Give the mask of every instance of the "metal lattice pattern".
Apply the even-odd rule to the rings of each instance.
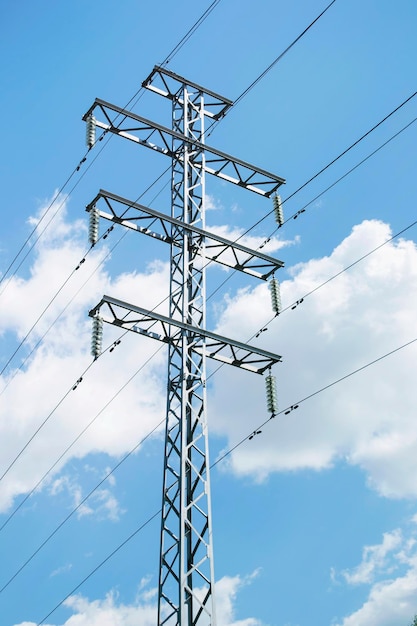
[[[210,489],[207,468],[207,429],[205,411],[205,367],[204,338],[192,331],[183,330],[172,337],[169,347],[168,366],[168,387],[164,482],[162,510],[158,624],[196,626],[203,623],[214,624],[212,549],[210,539]],[[203,95],[200,91],[189,93],[186,84],[182,86],[173,102],[173,129],[180,137],[172,136],[172,218],[180,220],[183,224],[204,227],[204,151],[198,146],[184,142],[183,136],[200,143],[204,130]],[[198,256],[204,256],[204,237],[193,231],[171,224],[171,271],[169,317],[199,329],[205,327],[205,272]]]
[[[145,87],[172,101],[172,130],[101,100],[97,99],[83,118],[87,120],[94,118],[96,126],[169,156],[172,161],[171,194],[171,217],[109,193],[101,191],[87,208],[90,212],[143,233],[170,244],[170,278],[169,317],[105,296],[90,313],[92,317],[164,342],[168,345],[168,373],[158,597],[158,626],[216,626],[211,531],[210,481],[206,413],[206,356],[260,374],[281,360],[281,356],[208,332],[205,327],[205,267],[207,258],[264,279],[273,274],[282,262],[206,231],[204,205],[206,172],[269,198],[285,180],[204,144],[204,116],[220,119],[233,102],[157,66],[144,83]],[[95,206],[98,201],[105,202],[110,213],[104,213]],[[123,211],[115,210],[115,203],[124,205]],[[112,120],[121,117],[117,125]]]
[[[266,197],[270,197],[285,182],[283,178],[209,146],[204,144],[203,137],[197,138],[199,134],[193,131],[188,135],[181,132],[182,123],[180,118],[174,119],[173,130],[161,125],[100,99],[96,99],[92,106],[82,119],[86,120],[93,112],[96,119],[96,127],[118,135],[156,151],[171,157],[176,161],[181,161],[183,152],[182,146],[187,146],[191,160],[188,165],[182,164],[184,168],[193,163],[193,167],[198,168],[204,167],[204,171],[222,179]],[[205,154],[204,165],[200,164],[194,154],[199,151]],[[180,98],[178,109],[186,107]],[[191,106],[197,106],[192,101]]]
[[[95,212],[102,218],[124,226],[125,227],[163,242],[179,246],[179,241],[171,241],[172,225],[176,225],[180,230],[184,228],[183,222],[150,208],[104,190],[100,190],[94,199],[86,208],[90,213]],[[199,237],[203,237],[205,241],[204,251],[207,261],[214,261],[228,267],[265,280],[284,265],[283,262],[270,256],[249,248],[237,242],[230,241],[223,237],[193,225],[188,225],[186,230],[194,232],[198,253],[201,249]],[[109,212],[98,209],[98,204],[102,204]]]

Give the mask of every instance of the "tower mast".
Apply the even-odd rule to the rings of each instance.
[[[211,516],[206,413],[206,363],[204,347],[205,339],[191,330],[178,333],[169,345],[164,474],[162,508],[158,606],[158,624],[215,624],[213,584],[214,579],[211,534]],[[185,229],[186,224],[205,228],[205,212],[204,208],[205,188],[204,150],[174,136],[172,146],[171,216],[181,221],[184,226],[171,225],[169,317],[192,326],[197,330],[205,329],[205,268],[204,237],[197,232]],[[184,137],[204,144],[204,92],[181,82],[178,90],[172,97],[172,129]]]
[[[285,182],[282,178],[206,145],[204,135],[206,117],[215,121],[226,113],[233,102],[161,67],[156,66],[142,85],[172,101],[172,125],[170,129],[97,98],[83,118],[87,123],[87,140],[91,148],[95,142],[93,130],[96,126],[171,157],[171,211],[169,216],[101,189],[87,208],[90,214],[90,232],[92,246],[97,240],[97,219],[105,218],[170,245],[169,317],[105,296],[90,312],[90,316],[168,344],[168,373],[158,595],[158,626],[215,626],[214,585],[209,466],[206,408],[206,356],[261,375],[282,358],[278,355],[213,333],[206,329],[206,301],[205,267],[208,259],[265,280],[284,264],[280,261],[205,230],[205,172],[269,198]],[[116,125],[112,120],[115,114],[123,120]],[[97,357],[97,342],[93,341],[94,356]],[[98,208],[103,203],[106,211]]]

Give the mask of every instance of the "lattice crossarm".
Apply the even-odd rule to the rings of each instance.
[[[190,149],[192,156],[204,151],[205,156],[204,165],[194,160],[192,167],[198,169],[204,169],[204,171],[263,196],[270,197],[281,185],[285,183],[285,179],[263,169],[252,165],[246,162],[161,125],[116,106],[100,99],[96,99],[96,101],[82,119],[87,120],[89,114],[94,111],[95,117],[101,111],[106,119],[105,123],[96,118],[96,126],[171,157],[178,162],[183,158],[182,153],[184,146]],[[111,121],[111,112],[115,113],[122,118],[118,125]],[[173,148],[171,144],[178,141],[178,148]],[[160,143],[154,143],[154,139]]]

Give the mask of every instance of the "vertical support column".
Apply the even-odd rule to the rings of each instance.
[[[206,368],[204,351],[199,355],[194,348],[203,347],[204,339],[191,331],[185,331],[169,347],[167,408],[166,425],[158,605],[158,626],[215,626],[213,587],[214,583],[211,534],[211,513],[205,392]],[[205,329],[205,276],[204,241],[201,235],[188,231],[181,226],[172,225],[172,230],[169,316],[200,329]],[[204,208],[204,151],[185,141],[173,139],[172,186],[172,208],[171,215],[185,223],[205,228]],[[173,98],[173,130],[202,143],[204,139],[204,93],[194,87],[189,90],[184,82]]]

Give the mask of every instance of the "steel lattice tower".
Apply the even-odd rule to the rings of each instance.
[[[203,611],[206,615],[204,622],[214,623],[213,597],[212,586],[214,578],[212,561],[210,496],[205,398],[206,367],[204,349],[204,338],[193,332],[182,332],[170,343],[168,359],[167,409],[159,582],[158,624],[171,623],[173,615],[177,624],[200,624]],[[171,233],[169,317],[205,330],[205,269],[204,236],[180,226],[172,225]],[[181,139],[173,138],[172,179],[172,216],[184,224],[204,228],[205,216],[204,208],[205,186],[204,151]],[[198,90],[189,91],[187,84],[182,84],[172,100],[172,129],[193,141],[204,142],[204,93]],[[176,596],[178,588],[180,593],[179,602]]]
[[[208,146],[204,142],[205,119],[219,120],[233,103],[215,93],[160,67],[156,67],[142,85],[172,101],[172,129],[167,128],[98,99],[85,115],[89,145],[93,145],[92,128],[98,127],[172,157],[171,214],[164,214],[101,189],[87,208],[94,222],[89,233],[98,231],[95,221],[101,217],[170,244],[170,284],[168,317],[107,296],[89,313],[92,317],[164,342],[168,344],[168,373],[158,601],[158,626],[215,626],[210,489],[206,411],[206,356],[261,374],[280,360],[280,356],[210,332],[206,328],[205,300],[206,296],[205,267],[208,262],[215,261],[258,278],[267,279],[284,263],[205,230],[205,172],[269,198],[285,180]],[[117,125],[111,120],[115,113],[124,117]],[[106,211],[97,208],[103,203]],[[95,118],[98,114],[104,121]]]

